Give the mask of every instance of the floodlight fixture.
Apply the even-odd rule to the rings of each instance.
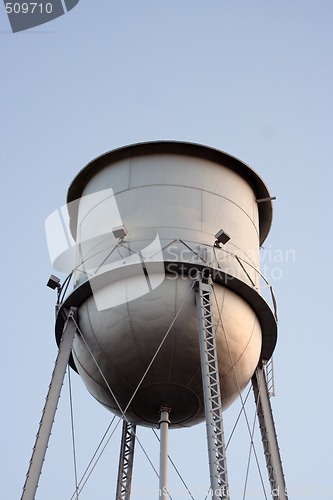
[[[115,238],[123,240],[126,236],[127,236],[128,232],[124,225],[119,226],[115,227],[112,230],[112,232]]]
[[[61,288],[60,279],[57,277],[53,275],[51,275],[47,283],[47,286],[52,289],[59,289]]]
[[[220,247],[220,243],[221,244],[225,245],[230,239],[230,237],[225,231],[221,229],[215,235],[216,240],[213,246]]]

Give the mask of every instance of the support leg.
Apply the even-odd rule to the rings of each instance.
[[[165,499],[168,498],[168,436],[168,432],[170,423],[169,416],[171,409],[167,406],[162,406],[160,410],[160,418],[159,422],[160,428],[160,471],[159,498]]]
[[[198,280],[196,292],[198,321],[200,344],[200,349],[202,376],[207,434],[212,500],[229,499],[229,488],[228,481],[223,427],[222,410],[217,353],[215,334],[211,304],[211,285]]]
[[[288,500],[287,492],[277,438],[271,405],[269,397],[266,377],[262,367],[258,366],[252,378],[252,385],[257,408],[257,412],[264,450],[265,457],[271,489],[272,498],[283,500]]]
[[[75,320],[76,308],[72,307],[67,314],[67,319],[64,327],[57,357],[42,415],[38,431],[23,490],[21,500],[34,500],[49,440],[61,390],[69,359],[76,330]]]
[[[135,440],[136,425],[124,420],[123,425],[120,454],[116,496],[116,500],[130,500],[132,475],[134,454]]]

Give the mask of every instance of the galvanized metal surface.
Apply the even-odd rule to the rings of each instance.
[[[224,436],[222,410],[222,404],[219,369],[217,345],[215,331],[211,292],[211,284],[202,282],[201,278],[197,282],[196,296],[197,306],[197,312],[200,346],[201,367],[207,435],[208,452],[211,487],[211,495],[213,500],[226,499],[230,499],[227,468],[226,454]]]
[[[131,494],[131,489],[133,465],[135,444],[135,440],[136,426],[126,420],[123,420],[123,424],[121,442],[119,461],[116,496],[116,500],[130,500]]]
[[[209,268],[215,282],[213,312],[217,328],[216,337],[222,388],[222,406],[226,409],[238,395],[239,389],[235,379],[235,373],[241,390],[248,383],[260,358],[271,356],[276,342],[276,322],[270,309],[260,295],[259,247],[265,238],[271,223],[272,209],[271,200],[257,204],[256,199],[269,198],[269,191],[256,173],[243,163],[227,154],[199,145],[174,142],[158,142],[131,146],[106,154],[90,163],[76,178],[69,189],[68,202],[80,197],[79,202],[69,206],[72,230],[78,244],[74,291],[65,304],[74,303],[79,306],[79,323],[84,339],[77,337],[73,347],[73,362],[92,395],[105,406],[119,414],[127,405],[137,387],[141,383],[128,410],[128,417],[136,424],[156,426],[160,404],[168,404],[172,407],[171,426],[180,427],[193,425],[203,420],[204,414],[194,291],[190,293],[194,273],[201,269]],[[183,308],[143,383],[141,378],[181,305]],[[231,239],[221,248],[215,245],[215,236],[221,228]],[[128,234],[122,241],[117,241],[111,227],[125,226]],[[157,249],[144,261],[143,256],[153,241]],[[228,336],[232,357],[227,352],[224,334]],[[100,368],[92,361],[89,351],[93,352]],[[115,394],[117,403],[111,395],[104,378]],[[56,329],[61,328],[61,316]]]
[[[87,164],[77,175],[70,186],[68,192],[67,200],[69,203],[82,197],[83,191],[87,183],[100,171],[106,167],[124,160],[131,162],[132,158],[143,156],[164,155],[176,155],[180,158],[186,156],[214,163],[226,167],[240,176],[251,186],[257,199],[263,199],[267,198],[267,202],[259,203],[260,227],[260,244],[263,243],[269,232],[272,220],[272,206],[270,194],[266,186],[263,181],[256,172],[242,161],[235,157],[222,151],[203,145],[194,143],[175,141],[152,141],[150,142],[140,143],[122,147],[103,154]],[[76,228],[77,220],[73,213],[72,224],[73,234],[76,235]],[[167,169],[164,176],[166,178],[173,178]],[[196,172],[190,168],[189,174],[195,177]],[[214,183],[209,181],[208,174],[209,190]],[[111,187],[115,188],[115,184]]]
[[[82,335],[76,338],[73,345],[73,355],[78,371],[90,392],[99,402],[121,416],[119,408],[105,383],[102,372],[113,391],[121,408],[125,409],[181,305],[182,309],[149,371],[140,386],[127,412],[127,417],[136,424],[157,427],[158,409],[161,404],[169,404],[173,410],[170,416],[172,427],[187,427],[203,421],[204,415],[197,320],[196,319],[195,292],[191,291],[192,280],[183,278],[171,279],[166,277],[160,286],[143,297],[108,310],[97,311],[93,296],[89,298],[80,306],[79,324]],[[215,284],[213,310],[217,331],[217,346],[219,357],[219,368],[223,390],[223,407],[227,408],[239,395],[236,373],[241,390],[247,385],[258,362],[261,350],[261,327],[254,311],[244,300],[228,288]],[[100,368],[91,359],[90,351],[94,353]],[[226,333],[230,344],[231,358],[226,345]]]
[[[165,153],[134,155],[116,161],[112,160],[100,170],[95,168],[95,175],[86,183],[80,186],[81,196],[79,203],[69,206],[72,226],[76,228],[75,239],[81,241],[77,264],[76,283],[80,284],[87,279],[87,275],[103,263],[103,267],[119,262],[119,252],[111,252],[117,242],[110,228],[122,222],[128,230],[127,247],[120,248],[123,259],[133,257],[133,253],[142,251],[157,234],[163,250],[163,261],[178,262],[197,262],[190,252],[184,251],[184,247],[176,241],[181,239],[191,246],[205,245],[210,254],[206,258],[211,262],[217,261],[221,269],[247,282],[259,284],[257,268],[259,269],[260,224],[259,211],[254,190],[244,177],[230,168],[227,161],[223,164],[193,155],[188,150],[186,154]],[[215,234],[222,228],[231,238],[224,248],[212,248],[215,240]],[[102,219],[105,230],[102,238],[93,237]],[[110,224],[109,237],[106,237],[108,220]],[[235,254],[242,263],[242,267],[234,256]],[[264,211],[266,223],[269,214]],[[116,215],[115,204],[120,214]],[[247,166],[245,172],[250,172]]]
[[[160,410],[160,418],[159,422],[160,432],[160,456],[159,479],[159,498],[165,499],[169,498],[168,487],[168,435],[170,423],[170,416],[171,408],[168,406],[162,406]]]
[[[287,488],[285,481],[280,452],[277,439],[277,435],[270,401],[266,377],[262,366],[258,366],[252,378],[252,385],[257,407],[257,411],[263,446],[270,485],[272,498],[277,498],[280,500],[288,500]]]
[[[66,318],[61,341],[50,383],[38,431],[23,490],[21,500],[34,500],[48,444],[61,391],[76,330],[76,326],[73,320],[76,314],[76,309],[71,307],[71,310],[66,312]]]

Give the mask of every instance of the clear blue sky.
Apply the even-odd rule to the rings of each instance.
[[[332,253],[332,156],[333,77],[332,60],[333,36],[333,2],[329,0],[234,1],[228,0],[160,0],[94,1],[83,0],[66,15],[33,30],[12,34],[3,5],[0,5],[1,87],[1,232],[2,236],[1,365],[1,463],[0,496],[5,500],[18,500],[22,488],[56,353],[54,337],[54,293],[44,285],[52,271],[43,230],[46,216],[65,202],[66,190],[73,177],[86,163],[103,152],[133,142],[161,139],[187,140],[206,144],[233,154],[255,168],[275,196],[273,228],[265,245],[264,264],[277,296],[279,311],[279,337],[275,357],[276,398],[272,401],[290,498],[333,498],[331,463],[332,437]],[[36,499],[40,500],[68,500],[74,490],[67,378]],[[204,425],[189,430],[171,432],[170,453],[197,500],[201,500],[209,483]],[[72,375],[79,476],[81,475],[112,416],[88,395],[77,375]],[[119,435],[117,431],[80,498],[88,500],[114,498]],[[228,456],[232,498],[238,500],[242,495],[249,444],[246,432],[239,432],[239,438]],[[157,498],[158,481],[139,447],[134,470],[134,498]],[[141,430],[138,437],[158,467],[158,446],[152,431]],[[256,469],[251,467],[252,493],[245,498],[263,499]],[[173,499],[189,498],[172,472]],[[240,406],[225,413],[226,428],[229,433]],[[255,408],[250,405],[251,419]],[[259,442],[257,452],[262,455]]]

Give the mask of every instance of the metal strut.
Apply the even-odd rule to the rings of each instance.
[[[227,471],[226,457],[223,426],[222,409],[217,353],[215,331],[213,320],[211,297],[211,283],[203,283],[200,278],[196,284],[196,295],[199,332],[201,365],[207,435],[209,461],[212,499],[230,499]]]
[[[170,416],[171,409],[168,405],[164,405],[160,407],[160,418],[159,422],[160,432],[160,458],[159,481],[159,498],[165,499],[169,497],[168,488],[168,434],[170,423],[169,414]]]
[[[283,500],[288,500],[288,496],[287,491],[277,437],[273,416],[272,409],[270,402],[267,381],[263,367],[258,365],[252,379],[252,384],[256,405],[264,452],[271,490],[272,498]]]
[[[124,419],[123,424],[120,453],[118,474],[116,496],[116,500],[129,500],[131,493],[131,486],[133,465],[135,441],[136,425],[125,420]]]
[[[69,359],[76,330],[75,320],[77,309],[71,306],[70,310],[66,310],[66,320],[62,335],[56,360],[39,426],[24,486],[21,500],[34,500],[47,448],[62,387]]]

